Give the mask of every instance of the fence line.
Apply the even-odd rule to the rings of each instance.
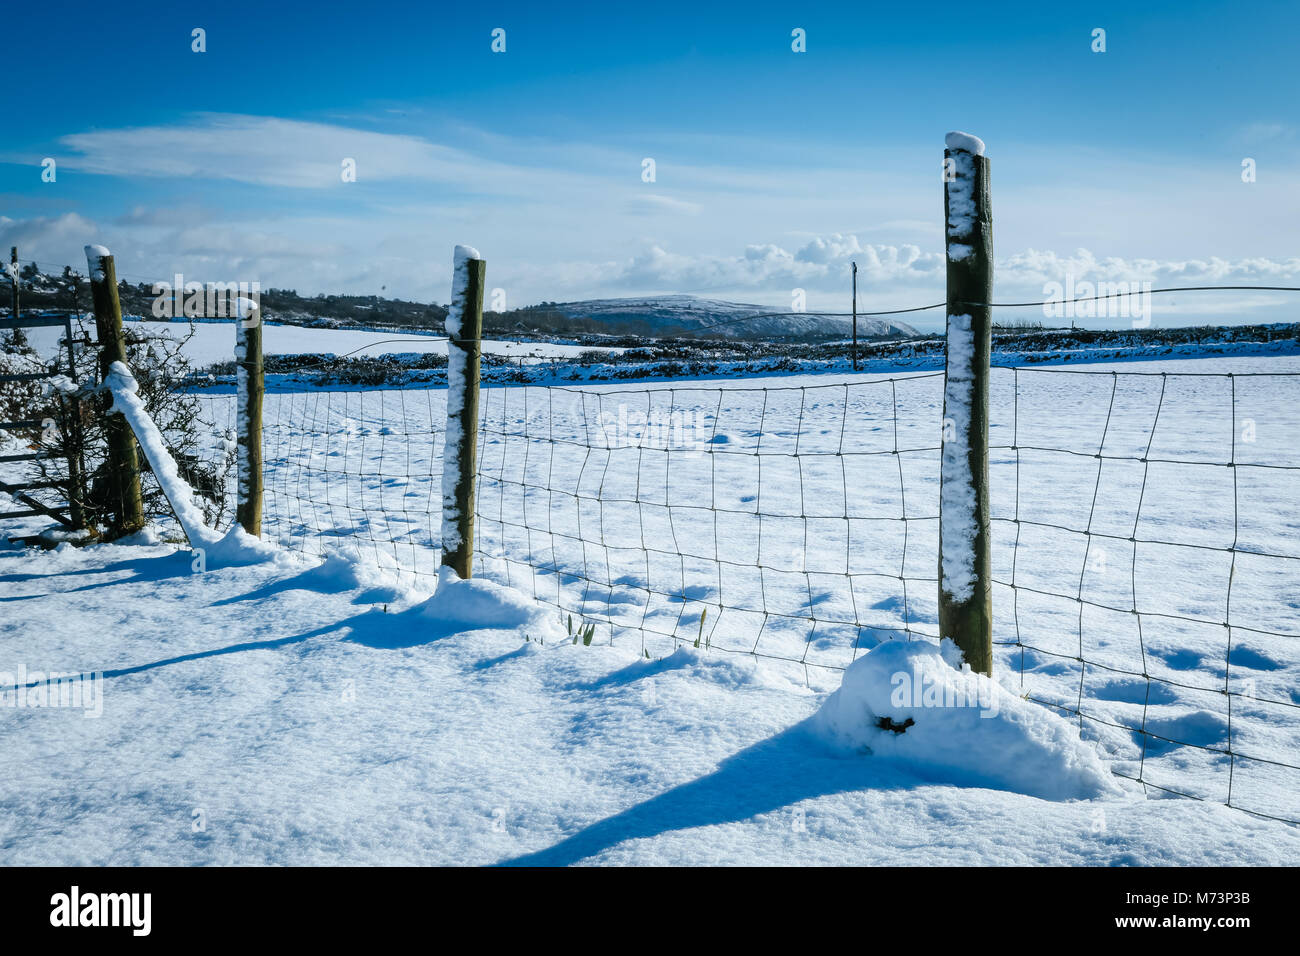
[[[960,305],[978,308],[1044,308],[1123,299],[1145,295],[1163,295],[1190,292],[1257,291],[1300,292],[1300,286],[1222,285],[1166,287],[1154,289],[1104,293],[1067,299],[1045,299],[1010,302],[960,301]],[[692,329],[681,334],[694,335],[756,320],[801,315],[842,318],[873,318],[916,313],[942,309],[950,304],[946,300],[922,305],[875,311],[854,310],[845,312],[824,310],[797,312],[790,310],[757,313],[731,318]],[[37,260],[19,258],[20,265],[36,265],[44,274],[59,278],[62,274],[50,272],[49,269],[72,269],[79,280],[86,278],[78,271],[80,267],[63,264],[41,266]],[[136,284],[153,285],[157,280],[140,275],[118,272],[119,278],[136,280]],[[400,338],[383,341],[402,341]],[[1110,280],[1096,280],[1101,284]],[[276,321],[272,315],[267,321]],[[171,282],[170,276],[162,281]],[[423,337],[414,341],[425,341]]]
[[[1300,495],[1300,373],[1231,374],[994,367],[991,389],[990,455],[995,603],[995,674],[1013,673],[1023,695],[1069,716],[1107,751],[1114,771],[1156,791],[1212,800],[1275,819],[1300,824],[1300,787],[1269,787],[1279,779],[1300,784],[1300,701],[1291,690],[1300,634],[1285,595],[1300,582],[1294,503]],[[938,639],[935,554],[942,372],[826,383],[729,388],[675,383],[635,387],[495,386],[482,389],[477,454],[477,555],[484,572],[597,629],[597,640],[660,658],[683,646],[749,655],[795,670],[813,687],[833,687],[836,673],[883,639]],[[416,583],[432,588],[438,564],[443,389],[267,393],[266,534],[285,545],[320,554],[342,545],[361,548]]]
[[[1300,374],[1139,373],[990,367],[991,311],[1193,291],[1300,291],[1282,286],[1209,286],[1132,290],[1042,302],[992,303],[991,221],[983,143],[952,132],[944,165],[947,302],[857,315],[887,316],[947,307],[946,371],[828,383],[726,388],[677,383],[629,388],[514,385],[477,389],[481,332],[450,311],[448,390],[270,393],[265,404],[265,534],[286,546],[325,554],[337,545],[371,551],[377,563],[430,585],[442,562],[467,577],[473,551],[487,572],[551,605],[586,636],[660,657],[686,645],[761,658],[827,687],[858,655],[888,639],[954,639],[973,668],[1004,680],[1010,664],[1023,695],[1070,716],[1108,755],[1114,770],[1152,791],[1214,800],[1274,819],[1300,824],[1300,697],[1296,693],[1296,606],[1285,597],[1300,585],[1294,511],[1300,467]],[[686,332],[699,333],[781,313],[746,315]],[[458,246],[455,295],[466,300],[461,264],[472,250]],[[484,264],[473,254],[479,296]]]
[[[1153,791],[1216,801],[1269,818],[1300,824],[1300,697],[1294,693],[1296,614],[1283,597],[1300,583],[1293,502],[1300,497],[1296,374],[1150,371],[992,367],[990,445],[997,672],[1015,671],[1023,695],[1069,716],[1108,752],[1114,771]],[[667,383],[630,388],[511,385],[483,389],[476,459],[478,550],[486,572],[601,630],[599,639],[659,657],[687,644],[795,667],[807,683],[830,687],[836,673],[882,639],[937,639],[938,474],[944,372],[825,383],[736,388]],[[399,575],[431,587],[439,560],[445,390],[397,389],[267,393],[264,534],[289,547],[322,554],[338,546],[362,548]],[[234,423],[226,399],[208,399],[214,422]],[[1264,422],[1269,441],[1240,437],[1245,422]],[[1040,382],[1050,386],[1042,400],[1026,400]],[[1117,553],[1122,570],[1096,570]],[[1166,494],[1171,469],[1184,475]]]
[[[1115,772],[1161,792],[1220,802],[1273,819],[1300,824],[1300,803],[1294,797],[1300,777],[1300,699],[1291,686],[1300,627],[1287,595],[1300,584],[1300,548],[1296,548],[1294,503],[1300,495],[1299,413],[1300,373],[1084,373],[1103,387],[1088,400],[1107,409],[1092,442],[1084,445],[1077,420],[1063,436],[1059,423],[1031,422],[1029,432],[1058,431],[1057,439],[1026,440],[1022,379],[1077,370],[1014,369],[1011,442],[993,447],[1010,457],[1012,505],[994,520],[1012,539],[1010,567],[1004,561],[993,582],[1008,598],[1014,640],[994,639],[1014,656],[1025,696],[1075,718],[1110,748]],[[1033,560],[1072,551],[1072,588],[1035,579]],[[1086,494],[1065,511],[1074,522],[1044,514],[1043,490],[1067,496],[1071,470]],[[1116,414],[1136,393],[1153,405],[1145,435]],[[1126,489],[1132,520],[1104,506],[1117,489]],[[1257,419],[1238,413],[1247,398],[1264,421],[1271,440],[1261,443]],[[1024,474],[1035,465],[1053,474],[1036,493]],[[1280,804],[1261,796],[1271,790],[1294,795]],[[1119,551],[1119,568],[1108,567],[1107,554]],[[1227,453],[1216,457],[1206,452],[1214,441]],[[1285,778],[1286,788],[1269,788],[1270,778]]]
[[[659,655],[689,644],[795,664],[802,669],[841,670],[879,634],[935,637],[933,549],[916,545],[920,525],[934,538],[938,506],[908,507],[904,462],[938,455],[937,431],[919,440],[920,422],[899,421],[899,390],[939,389],[942,372],[855,384],[720,389],[682,387],[598,390],[522,386],[486,389],[480,443],[479,495],[481,551],[487,560],[499,562],[505,579],[566,614],[599,621],[612,644],[624,633],[640,635],[639,651]],[[893,522],[903,530],[887,557],[863,545]],[[850,422],[871,419],[881,436],[873,446],[854,447]]]

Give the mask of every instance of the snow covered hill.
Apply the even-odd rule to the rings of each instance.
[[[799,312],[768,306],[724,301],[688,295],[665,295],[661,296],[602,299],[554,304],[550,308],[571,319],[591,319],[608,327],[610,332],[625,332],[650,336],[688,334],[705,332],[733,339],[767,339],[820,340],[842,338],[851,334],[852,318],[812,312]],[[858,317],[858,334],[861,339],[915,337],[918,331],[906,323],[881,318]]]
[[[446,355],[447,341],[445,335],[309,327],[268,322],[264,326],[264,352],[268,355],[299,355],[303,354],[370,357],[386,353]],[[129,335],[165,335],[185,343],[184,352],[196,368],[232,361],[236,327],[232,321],[190,323],[186,321],[144,321],[127,316],[123,326]],[[485,340],[482,347],[485,353],[528,364],[556,358],[571,358],[594,348],[545,342],[522,342]],[[59,327],[30,330],[26,336],[44,357],[56,357],[62,331]],[[620,353],[623,349],[601,349],[610,353]]]
[[[711,334],[734,340],[824,341],[849,336],[852,325],[850,317],[777,307],[717,300],[686,294],[584,300],[527,306],[502,312],[485,311],[484,330],[492,337],[507,338],[516,333],[560,336],[577,332],[626,334],[638,336],[687,335],[709,330]],[[446,310],[440,306],[378,296],[301,296],[292,290],[265,289],[260,293],[263,313],[268,322],[309,328],[397,334],[440,334]],[[65,310],[77,300],[77,286],[70,276],[36,270],[23,280],[24,308]],[[151,283],[121,283],[119,290],[124,317],[151,316],[155,297]],[[905,322],[859,317],[858,330],[862,340],[914,337],[918,332]],[[85,289],[81,288],[81,307],[86,306]]]

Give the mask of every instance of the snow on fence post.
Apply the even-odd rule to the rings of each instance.
[[[238,469],[236,519],[245,532],[255,537],[260,535],[263,497],[263,461],[262,428],[264,384],[261,311],[258,301],[240,297],[236,301],[237,438]]]
[[[18,254],[17,246],[11,247],[10,273],[12,288],[12,317],[16,323],[20,317],[20,290]],[[21,329],[15,327],[14,334],[16,338],[22,334]]]
[[[451,300],[445,322],[448,339],[448,368],[447,417],[443,461],[441,564],[450,568],[462,579],[471,578],[473,559],[477,432],[483,299],[486,264],[477,251],[459,244],[455,249]]]
[[[194,492],[180,476],[178,468],[157,426],[153,421],[138,393],[138,384],[125,363],[113,363],[104,381],[104,389],[111,401],[108,411],[109,419],[122,421],[138,441],[162,492],[192,547],[211,547],[219,537],[205,526],[202,511],[194,504]]]
[[[106,472],[110,495],[115,509],[113,535],[118,537],[136,532],[144,527],[139,467],[135,441],[128,423],[120,415],[109,415],[105,423],[108,442],[108,458]],[[107,382],[114,363],[119,362],[126,367],[127,361],[114,259],[108,249],[100,245],[86,245],[85,250],[87,259],[100,355],[100,382]],[[111,397],[103,400],[102,411],[106,413],[111,404]]]
[[[947,269],[947,336],[941,467],[938,614],[941,637],[952,639],[973,671],[992,675],[991,551],[988,483],[989,371],[991,355],[991,309],[993,274],[991,208],[989,197],[989,164],[981,139],[953,131],[947,135],[944,168]]]

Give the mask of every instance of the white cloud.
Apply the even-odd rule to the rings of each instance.
[[[1023,285],[1059,280],[1068,274],[1078,279],[1113,281],[1150,281],[1158,285],[1269,284],[1296,284],[1300,277],[1300,257],[1284,258],[1247,257],[1236,260],[1217,257],[1206,259],[1168,260],[1115,257],[1098,257],[1085,248],[1068,255],[1030,249],[997,262],[997,279]]]
[[[1242,127],[1238,133],[1240,140],[1249,144],[1264,144],[1282,141],[1289,141],[1295,137],[1296,130],[1294,126],[1278,122],[1253,122]]]
[[[628,288],[692,290],[711,287],[777,293],[788,299],[790,289],[797,286],[828,290],[844,287],[851,261],[858,260],[860,284],[898,284],[904,287],[943,281],[945,264],[942,253],[923,253],[914,245],[865,245],[855,236],[836,235],[814,238],[793,252],[772,243],[750,245],[740,254],[732,256],[689,255],[672,252],[653,244],[618,267],[605,280],[611,284]]]
[[[638,193],[628,197],[624,205],[626,210],[634,214],[646,215],[655,214],[673,214],[698,215],[702,207],[696,203],[678,199],[659,193]]]
[[[423,181],[481,187],[499,191],[518,187],[526,168],[497,163],[416,136],[375,132],[332,124],[236,114],[199,114],[184,124],[99,130],[63,136],[60,144],[75,153],[60,160],[68,168],[94,174],[127,177],[156,177],[228,180],[267,186],[321,189],[340,185],[343,160],[355,160],[358,181]]]
[[[69,212],[56,217],[37,217],[19,220],[0,215],[0,234],[4,245],[17,245],[23,258],[31,258],[25,252],[34,247],[42,249],[59,250],[59,255],[65,255],[67,250],[81,251],[85,244],[94,243],[100,234],[98,226],[77,213]]]
[[[106,227],[70,212],[61,216],[18,220],[0,217],[0,246],[18,244],[24,257],[57,266],[67,263],[82,268],[82,245],[91,241],[105,243],[117,254],[119,273],[135,281],[166,277],[179,270],[199,280],[259,281],[265,286],[294,287],[303,292],[375,293],[384,285],[390,295],[445,302],[450,272],[450,251],[417,232],[392,232],[376,243],[367,235],[350,235],[347,220],[312,219],[254,223],[182,222],[169,229],[159,228],[167,216],[138,227],[130,216]],[[807,289],[810,309],[846,310],[851,261],[859,266],[859,307],[864,311],[909,307],[943,299],[945,280],[945,256],[910,244],[869,243],[856,234],[835,233],[811,237],[791,248],[772,242],[750,244],[729,255],[690,253],[661,241],[646,240],[630,256],[559,260],[489,255],[491,283],[507,289],[510,303],[679,292],[774,305],[788,304],[791,288]],[[1041,301],[1044,283],[1055,281],[1151,281],[1155,287],[1185,285],[1300,285],[1300,258],[1256,257],[1158,260],[1097,255],[1084,248],[1065,254],[1031,248],[997,259],[995,277],[998,300]],[[1218,298],[1206,293],[1177,302],[1183,312],[1232,320],[1237,313],[1273,307],[1282,319],[1295,315],[1300,300],[1247,294]]]
[[[445,302],[452,245],[467,241],[486,253],[491,285],[507,288],[510,303],[680,291],[781,306],[796,286],[808,290],[811,309],[847,306],[850,261],[858,263],[860,303],[864,308],[899,308],[942,298],[945,277],[940,193],[929,150],[865,152],[812,142],[775,158],[757,147],[738,151],[733,164],[699,162],[718,146],[677,139],[627,145],[578,143],[453,128],[446,144],[418,135],[375,132],[327,122],[202,113],[172,125],[81,132],[62,138],[61,168],[116,177],[96,191],[94,220],[84,212],[0,223],[25,256],[79,264],[84,242],[102,241],[117,252],[121,274],[149,277],[180,271],[206,278],[248,280],[310,292],[375,292]],[[1038,299],[1047,280],[1150,280],[1157,284],[1300,284],[1296,260],[1268,254],[1288,250],[1300,196],[1285,180],[1243,186],[1234,167],[1199,169],[1171,164],[1162,157],[1077,157],[1073,166],[1030,145],[1005,145],[994,203],[998,249],[1022,249],[997,260],[998,298]],[[338,179],[342,157],[356,159],[361,189],[351,192]],[[658,184],[641,184],[641,157],[656,156]],[[248,191],[232,192],[221,180],[264,186],[250,203]],[[1286,138],[1290,130],[1263,123],[1254,135]],[[1079,245],[1108,253],[1040,251]],[[170,177],[201,200],[178,198]]]

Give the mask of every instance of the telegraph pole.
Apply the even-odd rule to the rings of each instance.
[[[857,341],[856,280],[857,270],[856,261],[852,261],[852,312],[853,316],[852,323],[852,362],[854,371],[858,371],[858,358]]]

